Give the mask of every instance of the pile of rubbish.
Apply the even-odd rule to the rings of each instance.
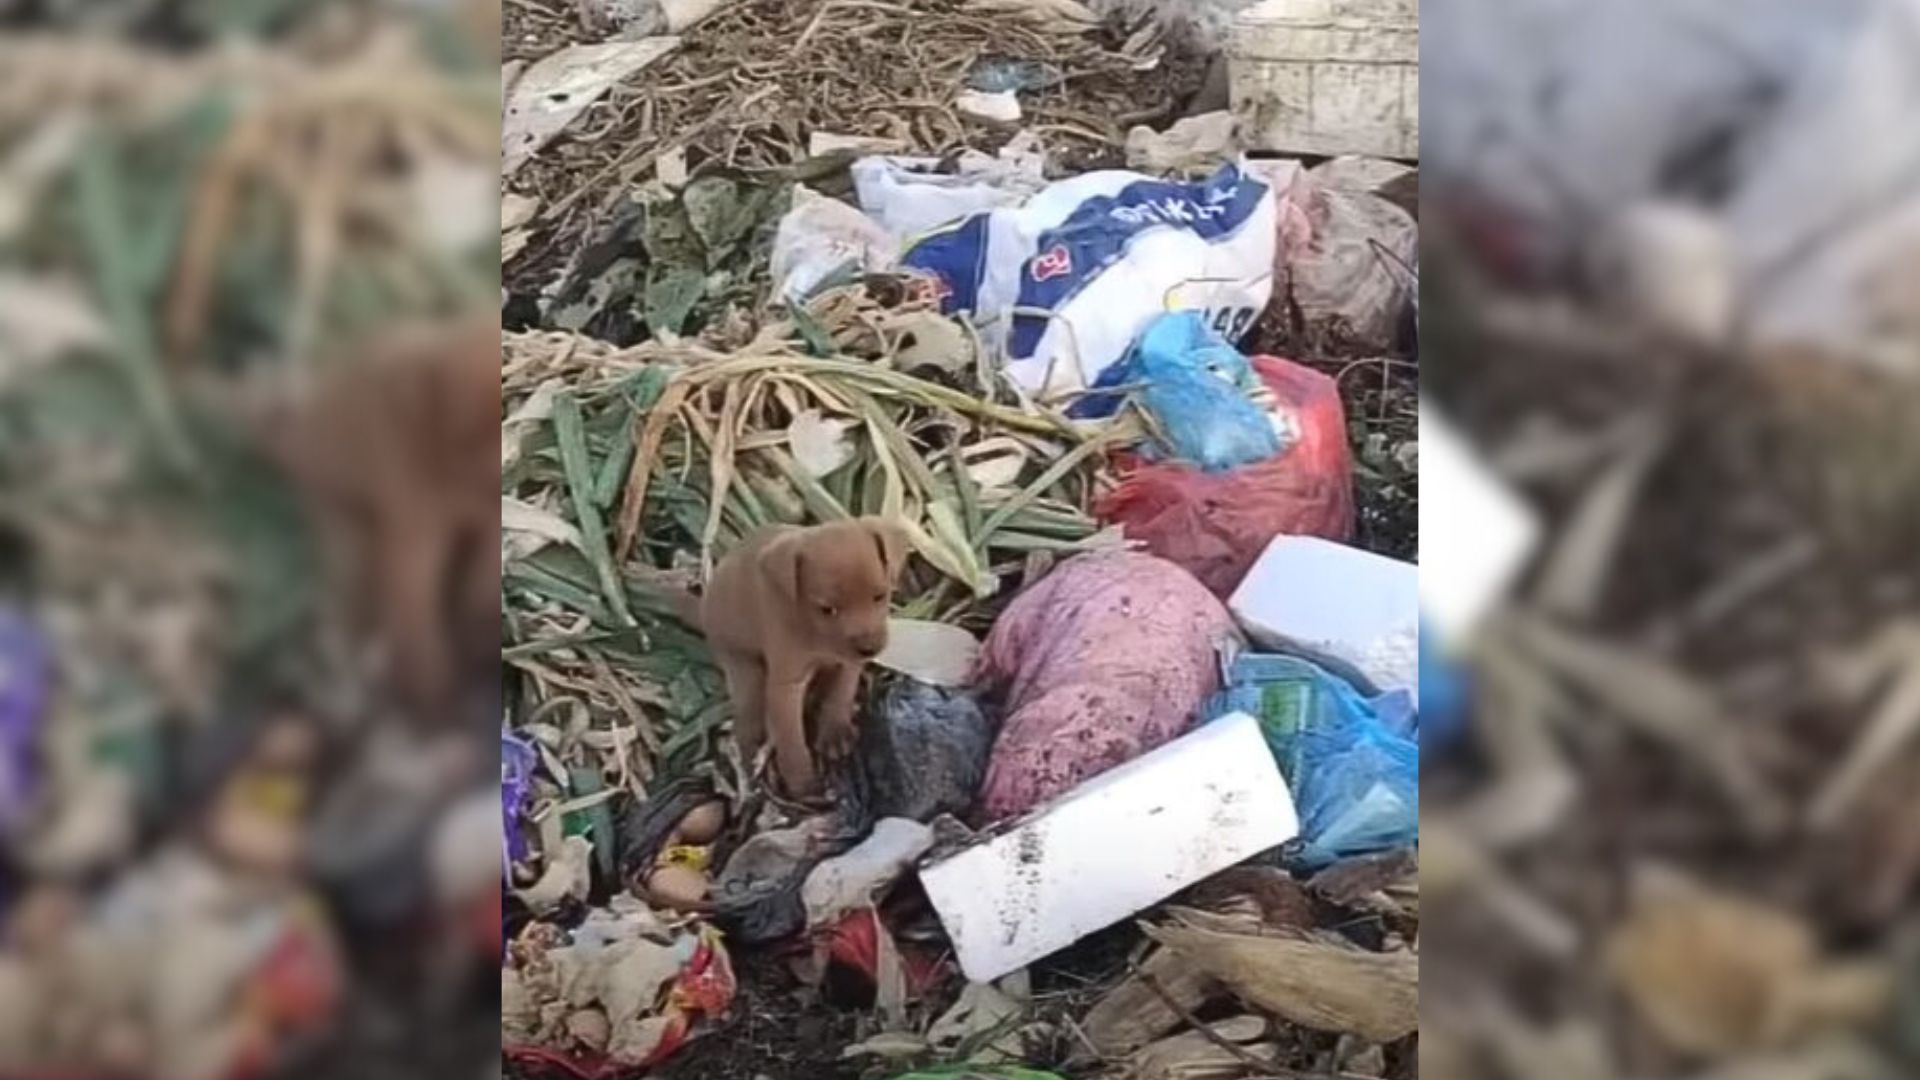
[[[164,5],[60,5],[12,14],[0,54],[0,633],[0,1075],[141,1075],[186,1080],[236,1080],[286,1069],[307,1076],[475,1075],[473,1007],[434,1012],[368,977],[368,953],[399,969],[437,949],[457,986],[493,965],[498,948],[495,858],[459,860],[490,849],[498,827],[486,745],[451,748],[482,767],[450,768],[369,734],[391,729],[379,680],[322,646],[326,586],[309,546],[316,522],[296,503],[254,391],[297,421],[302,402],[276,396],[288,371],[327,381],[389,320],[492,299],[493,74],[462,10],[329,12],[194,2]],[[354,1013],[378,998],[382,1023],[428,1032],[397,1052]],[[357,90],[372,81],[396,91],[374,100]],[[365,800],[350,822],[340,803]]]
[[[1445,625],[1425,646],[1423,881],[1430,907],[1422,1049],[1428,1080],[1544,1076],[1890,1078],[1920,1069],[1914,1010],[1920,988],[1920,816],[1916,816],[1920,587],[1914,560],[1920,359],[1908,301],[1919,246],[1912,124],[1920,6],[1908,0],[1863,0],[1818,8],[1767,0],[1731,5],[1431,2],[1428,12],[1428,259],[1448,264],[1426,296],[1427,316],[1454,331],[1429,354],[1426,408],[1442,408],[1460,432],[1422,416],[1422,469],[1451,511],[1422,532],[1424,612]]]
[[[1446,0],[1427,9],[1431,63],[1427,68],[1433,202],[1462,217],[1473,244],[1504,282],[1518,286],[1577,283],[1610,319],[1631,319],[1665,340],[1687,347],[1775,356],[1811,355],[1911,373],[1920,368],[1912,315],[1920,202],[1912,172],[1920,137],[1893,118],[1920,103],[1911,43],[1920,31],[1920,5],[1908,0],[1855,0],[1815,9],[1786,0],[1744,4],[1737,18],[1650,2],[1597,5]]]
[[[1175,59],[1207,48],[1170,18],[1103,19],[1074,2],[660,4],[625,24],[520,24],[508,134],[502,460],[508,724],[502,734],[507,946],[502,972],[510,1071],[611,1075],[1189,1076],[1318,1069],[1376,1077],[1413,1076],[1418,943],[1419,612],[1410,528],[1375,543],[1411,505],[1418,242],[1412,166],[1351,151],[1320,164],[1254,155],[1232,113],[1182,113]],[[769,762],[741,753],[729,681],[692,608],[719,565],[766,529],[878,520],[905,540],[887,638],[857,694],[857,742],[813,799],[789,800]],[[793,1026],[778,1059],[742,1027],[745,1015]],[[566,70],[582,73],[566,101],[539,99]],[[874,66],[892,47],[930,62]]]

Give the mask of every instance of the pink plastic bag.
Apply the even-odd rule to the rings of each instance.
[[[1127,538],[1143,543],[1148,551],[1182,566],[1219,597],[1228,598],[1276,534],[1310,535],[1341,542],[1349,540],[1353,529],[1352,465],[1339,389],[1331,377],[1290,361],[1272,357],[1253,358],[1255,372],[1298,424],[1298,439],[1276,458],[1212,474],[1178,463],[1143,464],[1127,472],[1117,488],[1101,500],[1096,509],[1101,520],[1121,525]]]
[[[1076,556],[1016,598],[996,623],[985,644],[980,663],[984,683],[1005,694],[1005,718],[991,755],[978,814],[983,825],[1017,816],[1095,776],[1170,741],[1188,728],[1199,705],[1219,687],[1218,645],[1233,634],[1233,621],[1223,605],[1186,571],[1162,559],[1131,551]]]

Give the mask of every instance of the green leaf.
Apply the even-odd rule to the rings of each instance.
[[[704,177],[692,181],[682,193],[681,201],[689,226],[705,248],[707,268],[717,268],[756,224],[755,208],[743,199],[741,189],[734,181],[719,177]]]
[[[610,802],[603,801],[593,806],[568,815],[564,831],[569,835],[585,835],[591,844],[596,862],[603,875],[611,876],[615,871],[614,860],[617,842]],[[599,768],[575,766],[569,770],[569,794],[576,798],[597,794],[605,790],[604,779]]]
[[[645,319],[654,335],[681,333],[698,303],[705,295],[705,275],[681,266],[664,271],[648,283],[645,296]]]
[[[613,564],[612,555],[607,543],[607,530],[595,502],[592,477],[577,400],[571,392],[562,392],[555,397],[553,419],[557,442],[583,544],[596,572],[601,590],[616,615],[625,623],[632,624],[632,617],[627,608],[623,586]]]
[[[179,469],[190,472],[197,460],[177,412],[176,404],[163,377],[148,305],[152,299],[150,284],[140,280],[134,222],[128,218],[128,196],[121,165],[103,136],[94,136],[80,154],[77,177],[84,241],[94,272],[97,287],[118,340],[112,354],[128,381],[163,454]]]
[[[836,350],[831,337],[813,316],[800,305],[790,307],[790,314],[795,323],[796,328],[805,344],[810,355],[817,357],[832,357]]]

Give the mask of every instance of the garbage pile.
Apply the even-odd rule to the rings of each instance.
[[[1611,319],[1630,319],[1663,340],[1696,349],[1789,356],[1801,353],[1912,373],[1918,365],[1911,319],[1915,237],[1920,205],[1911,170],[1920,139],[1890,118],[1920,100],[1912,60],[1920,7],[1907,0],[1863,0],[1817,9],[1783,0],[1746,5],[1738,18],[1688,13],[1655,2],[1569,7],[1544,2],[1511,7],[1477,0],[1452,0],[1428,9],[1429,81],[1432,198],[1462,216],[1473,245],[1513,285],[1577,284]]]
[[[319,610],[352,582],[323,574],[310,543],[327,515],[300,500],[277,437],[312,420],[310,402],[284,390],[290,371],[326,386],[363,355],[359,386],[381,388],[387,324],[490,298],[494,121],[466,10],[260,9],[196,2],[158,6],[59,5],[12,13],[0,53],[0,668],[0,1074],[233,1080],[290,1071],[307,1076],[478,1075],[471,980],[498,952],[495,858],[459,859],[491,848],[497,827],[487,746],[450,746],[452,763],[373,736],[400,732],[387,682],[328,644],[369,640]],[[479,354],[483,449],[492,445],[492,331]],[[363,391],[347,403],[362,432],[379,435],[392,414]],[[416,981],[436,952],[442,1006],[415,1006]],[[381,479],[401,488],[418,478],[389,452]],[[392,1026],[424,1031],[396,1050]]]
[[[1914,815],[1916,542],[1915,335],[1890,301],[1915,265],[1913,127],[1893,120],[1912,99],[1917,5],[1869,0],[1819,9],[1765,1],[1725,6],[1429,3],[1428,261],[1445,264],[1426,296],[1433,334],[1424,406],[1444,409],[1448,427],[1423,417],[1423,472],[1456,511],[1423,530],[1423,608],[1448,625],[1425,638],[1423,883],[1429,904],[1423,1045],[1428,1076],[1889,1077],[1913,1075],[1920,819]]]
[[[508,130],[502,461],[508,722],[503,733],[506,1055],[520,1075],[1150,1077],[1319,1069],[1379,1077],[1413,1076],[1418,934],[1418,604],[1411,565],[1417,257],[1412,167],[1383,159],[1250,157],[1230,113],[1184,115],[1176,60],[1209,47],[1167,17],[1104,20],[1074,3],[934,2],[896,7],[744,2],[659,8],[624,25],[523,22],[513,41],[523,128]],[[591,62],[580,96],[539,103],[552,78]]]

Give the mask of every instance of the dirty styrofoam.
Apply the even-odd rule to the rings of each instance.
[[[1540,525],[1531,508],[1485,465],[1449,423],[1424,404],[1420,409],[1420,478],[1425,497],[1419,523],[1420,561],[1423,572],[1419,576],[1420,604],[1433,629],[1445,643],[1464,643],[1482,618],[1503,599],[1539,541]]]
[[[1228,45],[1230,96],[1248,149],[1327,155],[1355,154],[1410,159],[1418,157],[1419,91],[1419,0],[1267,0],[1242,12],[1234,22]]]
[[[1415,565],[1316,537],[1283,535],[1272,540],[1231,598],[1228,606],[1243,630],[1263,647],[1300,653],[1338,669],[1351,669],[1381,692],[1403,688],[1418,697],[1418,640],[1421,574]]]
[[[1299,830],[1296,809],[1255,719],[1236,713],[1205,726],[1079,786],[995,836],[921,869],[920,880],[949,936],[965,976],[978,984],[1002,977],[1171,896],[1180,889],[1294,838]]]

